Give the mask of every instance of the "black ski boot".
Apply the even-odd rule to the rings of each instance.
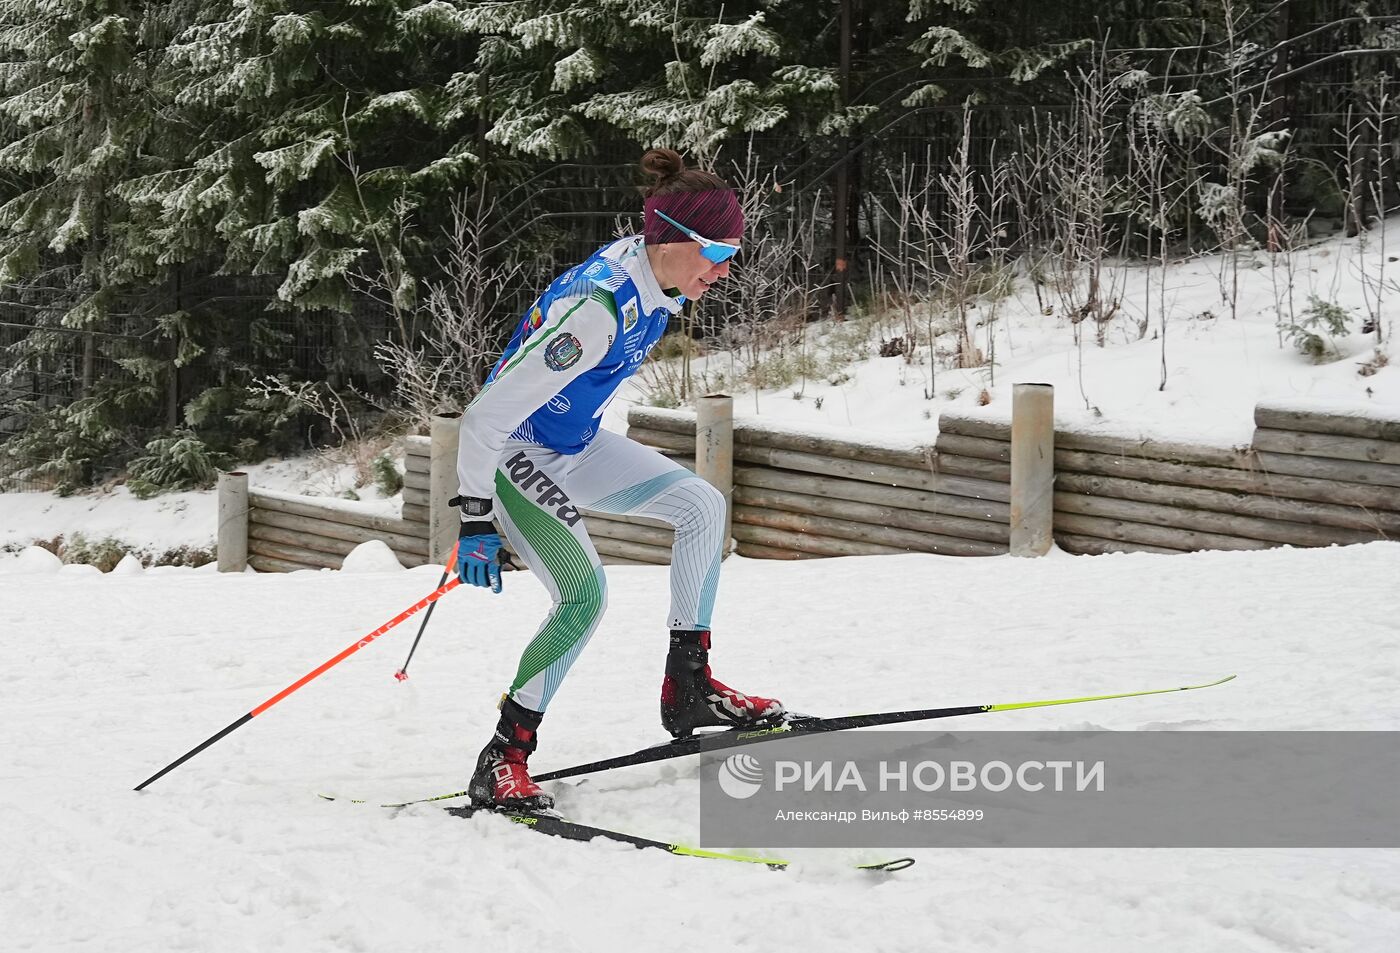
[[[492,740],[481,752],[468,788],[468,793],[473,806],[508,812],[536,812],[551,809],[554,802],[530,777],[527,764],[528,756],[537,746],[536,732],[543,714],[524,708],[507,696],[501,704],[501,715]]]
[[[777,723],[786,712],[780,701],[740,693],[713,679],[708,662],[711,633],[707,630],[672,630],[661,695],[661,716],[664,728],[676,739],[690,736],[696,728],[713,726],[734,727],[759,727]]]

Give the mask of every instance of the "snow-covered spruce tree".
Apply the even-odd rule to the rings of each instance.
[[[158,203],[169,228],[216,233],[225,245],[223,271],[281,276],[277,298],[288,307],[349,309],[346,273],[361,266],[394,274],[401,303],[412,299],[414,283],[406,260],[418,250],[401,244],[401,220],[467,183],[475,161],[463,112],[452,112],[442,86],[469,55],[460,9],[440,0],[417,5],[385,0],[329,5],[308,0],[225,0],[204,7],[198,23],[185,31],[167,51],[162,76],[182,114],[206,127],[202,142],[181,167],[132,187],[131,201]],[[405,340],[413,330],[402,323],[395,329]]]
[[[814,95],[829,100],[835,85],[830,68],[803,65],[803,42],[820,24],[801,14],[807,4],[775,2],[716,5],[695,0],[524,0],[515,3],[463,4],[462,22],[480,42],[476,62],[453,78],[448,89],[457,110],[488,118],[487,142],[511,152],[550,159],[577,158],[596,148],[598,136],[618,131],[636,142],[678,148],[705,162],[712,161],[723,142],[739,133],[770,130],[790,115],[796,102]]]
[[[0,46],[8,57],[0,72],[0,278],[8,301],[29,309],[36,330],[10,350],[4,365],[7,378],[34,371],[72,375],[76,402],[56,409],[20,408],[37,417],[26,438],[5,445],[7,455],[32,464],[64,488],[91,481],[115,457],[140,447],[142,430],[164,415],[163,403],[177,366],[198,353],[180,334],[181,317],[153,292],[163,282],[159,239],[152,231],[153,220],[132,209],[118,193],[121,181],[159,165],[179,127],[165,122],[150,107],[149,51],[182,9],[179,4],[157,7],[116,0],[13,0],[0,5]]]
[[[186,427],[214,453],[245,460],[280,447],[303,414],[276,394],[261,396],[247,387],[255,369],[286,361],[285,346],[313,321],[325,323],[324,308],[349,312],[350,292],[344,276],[352,268],[385,275],[392,290],[388,333],[402,342],[414,336],[412,237],[401,224],[423,206],[428,208],[421,234],[431,234],[451,191],[461,186],[474,159],[459,138],[443,135],[441,83],[464,59],[450,4],[326,4],[241,1],[189,6],[190,16],[173,21],[152,59],[150,90],[134,108],[184,136],[114,188],[114,194],[154,235],[160,276],[174,275],[176,311],[162,317],[160,326],[178,329],[183,350],[165,358],[167,368],[188,352],[200,359],[165,430],[176,437],[147,444],[142,472],[150,484],[168,474],[199,473],[168,448],[191,448]],[[335,345],[317,354],[322,366],[301,371],[317,379],[354,382],[355,373],[373,369],[371,350],[377,332],[355,316],[343,314],[333,328]],[[263,311],[272,287],[283,316]]]
[[[913,108],[939,102],[945,91],[931,82],[949,74],[1010,69],[1020,82],[1033,78],[1077,48],[1032,18],[1021,18],[1026,28],[1008,39],[993,6],[974,1],[953,5],[848,3],[839,5],[811,0],[765,0],[714,5],[691,0],[523,0],[465,6],[462,19],[480,42],[476,63],[453,78],[447,90],[462,113],[474,113],[486,123],[485,143],[497,153],[556,160],[577,159],[596,151],[617,154],[619,137],[640,145],[670,145],[726,173],[734,171],[740,135],[764,135],[757,154],[799,183],[819,187],[834,174],[844,177],[847,202],[829,214],[842,219],[837,230],[851,229],[851,248],[857,247],[863,155],[880,129],[899,125]],[[966,39],[951,22],[977,30],[977,41]]]
[[[987,0],[909,0],[908,20],[920,30],[908,46],[922,55],[923,75],[912,78],[902,103],[908,107],[944,102],[958,76],[966,77],[974,71],[988,77],[1008,78],[1015,87],[1041,80],[1053,80],[1058,67],[1093,43],[1082,17],[1074,9],[1028,3],[1008,4]],[[1043,101],[1048,98],[1044,87],[1026,88],[1027,99]],[[1102,4],[1096,12],[1107,16],[1113,3]],[[998,91],[1005,97],[1007,87]]]
[[[131,169],[148,129],[129,107],[142,68],[136,61],[136,26],[126,3],[45,2],[41,0],[12,0],[0,5],[0,46],[10,58],[0,69],[0,113],[5,119],[5,142],[0,151],[0,169],[6,171],[4,205],[0,207],[0,282],[11,285],[47,267],[75,266],[90,291],[64,318],[65,327],[82,328],[99,326],[110,304],[112,283],[134,271],[119,249],[92,240],[125,212],[112,202],[111,189]]]

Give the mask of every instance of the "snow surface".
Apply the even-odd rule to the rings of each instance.
[[[912,850],[918,866],[896,875],[859,874],[846,864],[891,852],[797,851],[787,872],[544,838],[490,817],[462,821],[426,804],[399,813],[315,798],[317,791],[393,800],[460,789],[494,721],[494,705],[549,598],[528,574],[508,574],[503,595],[457,590],[440,603],[405,684],[394,680],[417,625],[404,624],[139,794],[132,786],[432,590],[439,570],[228,575],[168,567],[131,575],[16,571],[42,559],[31,552],[0,558],[0,672],[0,945],[7,951],[452,951],[488,949],[906,951],[1376,951],[1393,949],[1400,932],[1400,850]],[[793,709],[830,712],[1002,702],[1188,684],[1238,672],[1235,682],[1199,692],[980,716],[956,724],[965,729],[1400,729],[1400,543],[1342,548],[1027,559],[914,555],[785,562],[728,560],[715,619],[715,672],[738,687],[780,695]],[[661,739],[655,707],[665,645],[666,569],[611,566],[610,611],[544,720],[536,768],[559,766]],[[552,785],[565,812],[583,821],[691,843],[697,835],[697,767],[686,759]]]
[[[93,542],[111,538],[154,557],[181,547],[213,549],[217,525],[217,497],[215,491],[191,491],[162,494],[147,500],[136,499],[124,486],[113,486],[65,497],[52,493],[30,492],[0,493],[0,549],[18,550],[35,541],[79,535]],[[314,455],[241,467],[249,476],[250,487],[275,494],[317,496],[320,502],[374,515],[398,516],[402,500],[397,496],[384,499],[373,485],[354,489],[361,501],[342,500],[339,495],[352,488],[353,472],[349,466],[328,465],[325,460]]]
[[[759,949],[819,951],[1372,951],[1393,949],[1400,932],[1400,850],[911,850],[919,865],[892,877],[857,873],[848,864],[891,852],[796,851],[786,873],[545,838],[489,817],[460,821],[429,805],[398,813],[315,798],[317,790],[388,801],[461,789],[494,721],[494,706],[549,599],[528,574],[508,574],[504,595],[459,590],[441,602],[406,683],[393,680],[418,625],[408,622],[138,795],[134,785],[432,590],[438,567],[402,570],[386,548],[359,546],[347,571],[233,575],[123,561],[108,575],[27,544],[61,535],[117,539],[146,553],[214,543],[215,494],[182,492],[140,502],[121,487],[65,498],[37,493],[0,494],[0,754],[0,951],[459,951],[488,940],[494,949]],[[1187,684],[1238,672],[1232,683],[1202,692],[996,714],[956,727],[1013,729],[1400,730],[1400,543],[1340,548],[1184,555],[965,559],[918,555],[783,562],[728,560],[715,621],[717,674],[739,687],[780,695],[795,710],[832,712],[1004,702]],[[853,427],[873,442],[897,446],[931,440],[943,409],[1005,411],[1015,380],[1055,383],[1060,424],[1227,446],[1248,443],[1256,401],[1393,418],[1400,409],[1400,369],[1357,374],[1375,347],[1357,334],[1337,342],[1342,359],[1318,366],[1278,343],[1273,279],[1285,279],[1262,253],[1242,275],[1241,319],[1231,320],[1219,300],[1215,258],[1176,264],[1168,280],[1167,389],[1158,390],[1162,342],[1135,337],[1147,273],[1129,268],[1126,313],[1100,348],[1076,349],[1064,318],[1041,315],[1028,288],[1006,303],[997,327],[997,370],[940,371],[931,401],[924,369],[891,357],[856,363],[847,382],[740,396],[738,413],[803,430]],[[655,701],[665,647],[666,569],[610,567],[610,611],[547,716],[535,765],[543,770],[661,740]],[[662,839],[694,842],[697,835],[697,765],[681,760],[551,785],[569,816]],[[1365,302],[1358,275],[1400,246],[1400,220],[1362,256],[1355,242],[1332,238],[1298,254],[1297,308],[1313,293],[1355,311]],[[350,468],[294,459],[245,467],[257,489],[334,498],[353,485]],[[394,514],[399,503],[362,489],[358,510]],[[608,409],[608,426],[622,430],[634,386]],[[1388,338],[1396,331],[1399,298],[1392,291],[1381,309]]]

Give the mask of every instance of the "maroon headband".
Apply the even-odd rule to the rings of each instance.
[[[712,189],[698,192],[677,192],[648,197],[644,203],[645,225],[644,232],[646,244],[659,244],[689,241],[688,237],[652,211],[658,209],[705,238],[721,241],[743,235],[744,217],[735,193],[729,189]]]

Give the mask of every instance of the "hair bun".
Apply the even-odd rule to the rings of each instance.
[[[694,192],[730,188],[716,173],[699,168],[688,167],[685,160],[678,151],[667,148],[654,148],[646,151],[638,164],[650,181],[638,189],[644,197],[649,198],[659,195],[681,192]]]
[[[680,175],[686,168],[684,159],[678,152],[667,148],[654,148],[647,151],[640,160],[640,164],[644,172],[654,179],[654,184],[659,185]]]

